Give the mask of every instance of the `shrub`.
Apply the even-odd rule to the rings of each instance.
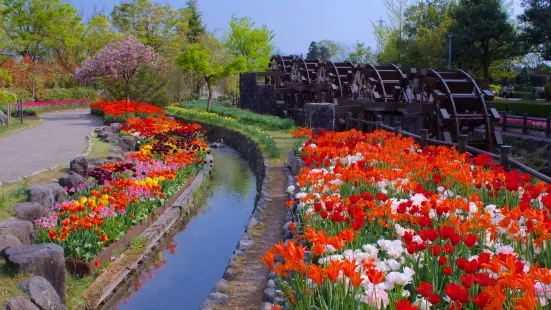
[[[544,88],[544,98],[547,100],[551,100],[551,82],[547,84]]]
[[[84,99],[89,99],[93,101],[97,98],[97,92],[95,89],[86,87],[74,87],[72,88],[54,88],[50,90],[50,94],[47,101],[71,100]]]
[[[551,102],[543,102],[522,100],[518,101],[496,100],[493,103],[493,107],[500,111],[507,111],[508,113],[520,115],[526,113],[530,116],[537,117],[545,117],[551,113]]]
[[[499,94],[501,90],[501,86],[500,85],[490,84],[490,89],[497,94]]]

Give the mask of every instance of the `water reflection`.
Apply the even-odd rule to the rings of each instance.
[[[249,218],[253,208],[256,191],[255,178],[247,163],[232,149],[215,149],[214,154],[216,163],[212,178],[211,193],[197,215],[187,222],[182,223],[160,247],[158,251],[151,254],[147,262],[137,273],[127,280],[126,288],[121,288],[102,309],[197,309],[215,283],[220,279]]]

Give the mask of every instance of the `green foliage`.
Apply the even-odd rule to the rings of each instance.
[[[547,84],[544,88],[544,96],[546,100],[551,100],[551,82]]]
[[[97,92],[94,88],[84,87],[75,87],[71,88],[54,88],[50,90],[49,95],[46,99],[46,101],[71,100],[72,99],[89,99],[95,101],[97,97]]]
[[[160,107],[164,107],[169,104],[170,100],[167,87],[168,83],[167,74],[144,65],[141,65],[128,90],[129,98],[134,101],[145,102]],[[107,83],[106,86],[109,100],[114,101],[119,100],[126,97],[126,85],[123,80],[113,83]]]
[[[170,5],[164,5],[152,2],[148,0],[132,0],[115,6],[111,14],[112,18],[113,24],[122,34],[134,36],[145,44],[151,47],[156,51],[168,55],[175,54],[181,44],[187,30],[188,25],[186,20],[185,9],[181,9],[177,10]]]
[[[105,15],[99,14],[93,16],[88,22],[85,29],[83,37],[83,42],[84,56],[91,56],[95,54],[111,41],[122,38],[124,34],[117,33],[112,31],[113,26],[109,17]],[[85,58],[83,56],[82,59],[78,59],[81,61]]]
[[[197,0],[189,0],[186,2],[186,6],[188,26],[187,38],[189,43],[198,43],[200,38],[206,34],[206,28],[202,20],[201,15],[202,15],[198,8]]]
[[[375,61],[375,57],[372,50],[370,46],[367,46],[363,43],[357,42],[353,47],[353,51],[350,52],[345,60],[349,61],[353,63],[374,63]]]
[[[310,44],[306,57],[306,59],[319,59],[319,49],[316,42],[314,41],[313,40]]]
[[[256,126],[265,130],[286,129],[290,129],[294,127],[294,122],[289,119],[280,118],[275,116],[258,114],[250,111],[214,103],[211,107],[211,113],[236,119],[246,124]],[[204,111],[207,103],[206,100],[195,100],[197,101],[185,102],[182,107],[193,110]]]
[[[523,14],[519,16],[522,28],[521,39],[529,51],[534,52],[542,56],[543,60],[551,60],[551,3],[547,0],[525,0],[521,2],[525,10]]]
[[[242,70],[254,72],[264,70],[267,66],[274,49],[273,41],[275,34],[268,29],[266,25],[257,28],[255,24],[250,18],[246,17],[237,18],[234,14],[229,24],[231,30],[226,35],[223,41],[229,52],[237,57],[243,57],[246,61],[246,68]]]
[[[0,91],[0,105],[4,105],[12,103],[15,103],[17,100],[17,96],[12,93],[4,91]]]
[[[521,50],[517,33],[513,25],[509,20],[509,16],[500,0],[467,0],[460,1],[456,9],[454,9],[451,15],[454,21],[449,30],[454,33],[453,40],[453,49],[455,57],[455,61],[465,68],[482,68],[485,81],[489,85],[490,71],[490,66],[497,61],[509,59],[521,55]]]
[[[490,84],[489,86],[491,90],[497,94],[500,94],[501,90],[501,86],[500,85]]]
[[[60,63],[65,60],[67,53],[74,50],[82,34],[83,28],[81,22],[81,18],[76,15],[77,11],[70,4],[61,2],[61,0],[4,0],[1,5],[2,30],[5,37],[4,42],[8,48],[20,55],[29,55],[34,60],[38,57],[44,56],[53,53]]]
[[[212,113],[196,110],[172,106],[167,109],[168,113],[191,120],[221,126],[240,131],[250,136],[264,146],[270,157],[275,158],[279,157],[280,151],[276,144],[275,140],[268,134],[257,127],[241,123],[236,119],[225,117]]]
[[[543,102],[531,100],[494,100],[493,107],[500,111],[507,111],[512,114],[519,115],[526,113],[530,116],[537,117],[545,117],[551,113],[551,102]]]

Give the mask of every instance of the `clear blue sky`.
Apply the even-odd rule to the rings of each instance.
[[[385,7],[382,0],[279,0],[275,1],[263,0],[199,0],[199,7],[203,14],[203,20],[210,31],[222,31],[226,28],[233,12],[240,16],[248,16],[258,24],[264,24],[275,33],[275,45],[282,53],[289,54],[305,53],[311,41],[316,41],[327,39],[342,43],[352,44],[358,41],[366,43],[374,48],[376,44],[372,32],[371,21],[379,20],[381,16],[387,20]],[[64,0],[83,12],[86,17],[96,11],[110,14],[114,4],[119,4],[121,0]],[[177,8],[185,7],[185,0],[153,0],[163,4],[170,4]],[[520,0],[513,0],[515,13],[521,13]]]

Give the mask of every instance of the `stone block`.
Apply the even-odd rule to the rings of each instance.
[[[79,184],[87,182],[86,181],[86,179],[81,175],[73,171],[70,171],[70,172],[61,177],[58,182],[60,186],[69,188],[70,189],[72,188],[77,189]]]
[[[257,85],[257,104],[255,112],[262,114],[273,114],[275,109],[275,98],[274,89],[273,85]]]
[[[13,209],[17,218],[23,220],[34,222],[35,220],[49,215],[49,209],[36,202],[25,202],[23,203],[18,203],[13,205]]]
[[[0,253],[5,249],[9,247],[16,246],[21,246],[22,244],[22,242],[16,237],[12,235],[3,235],[1,236],[0,237]]]
[[[257,104],[257,74],[254,72],[245,72],[240,74],[240,107],[243,109],[250,109],[254,111]]]
[[[59,296],[54,288],[49,281],[44,278],[40,276],[35,276],[28,279],[21,283],[18,287],[31,298],[31,301],[41,309],[44,310],[59,310],[64,307]]]
[[[13,298],[12,298],[5,303],[4,306],[6,310],[40,310],[39,308],[28,299],[22,296],[18,296]]]
[[[124,161],[124,157],[118,154],[111,154],[107,156],[105,160],[105,163],[115,163]]]
[[[66,192],[62,186],[57,183],[53,183],[49,184],[38,184],[34,185],[27,190],[27,200],[30,202],[36,202],[44,207],[49,208],[53,206],[57,202],[61,202],[66,196]]]
[[[333,103],[306,103],[304,106],[304,110],[306,127],[316,129],[334,130],[335,109]]]
[[[121,148],[123,152],[132,152],[136,150],[137,146],[137,137],[135,136],[122,136],[119,141],[119,145]]]
[[[0,236],[7,235],[11,235],[15,237],[20,240],[22,244],[30,244],[35,238],[35,232],[34,225],[31,221],[16,219],[8,219],[0,222]]]
[[[103,161],[101,160],[97,157],[93,157],[77,156],[70,162],[70,171],[74,171],[82,176],[86,176],[89,172],[93,171],[97,166],[99,166],[103,165]]]
[[[64,304],[66,296],[66,276],[65,261],[62,248],[58,245],[54,244],[33,244],[31,245],[10,247],[4,250],[2,254],[6,261],[8,267],[17,273],[22,275],[29,274],[43,277],[52,285]]]

